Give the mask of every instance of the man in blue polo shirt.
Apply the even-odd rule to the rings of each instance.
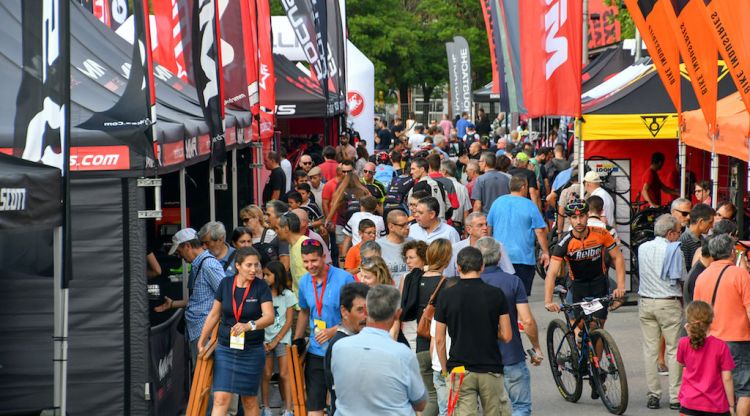
[[[310,342],[306,359],[305,374],[307,393],[307,405],[308,415],[323,416],[326,403],[326,397],[327,391],[324,374],[324,359],[329,340],[335,335],[342,318],[340,310],[340,293],[343,286],[354,281],[353,275],[343,270],[326,264],[322,244],[313,238],[303,241],[301,248],[301,253],[304,266],[308,272],[300,278],[298,292],[298,304],[300,308],[294,339],[294,344],[304,343],[306,329],[310,328]]]
[[[388,332],[401,314],[399,289],[389,285],[377,285],[368,292],[366,301],[367,311],[367,326],[358,334],[342,339],[334,344],[331,367],[336,384],[336,416],[359,415],[413,415],[415,411],[421,411],[425,409],[427,396],[425,387],[420,374],[416,356],[408,347],[393,340]]]

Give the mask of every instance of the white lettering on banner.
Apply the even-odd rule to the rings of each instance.
[[[544,0],[549,7],[545,16],[545,28],[546,34],[545,45],[545,49],[548,54],[553,54],[547,60],[545,68],[546,79],[549,80],[557,69],[568,60],[568,39],[558,35],[561,26],[565,24],[567,20],[567,0]],[[550,6],[553,1],[555,3]]]
[[[112,12],[111,15],[114,21],[120,24],[124,23],[128,16],[128,0],[112,0],[111,8]],[[133,7],[138,7],[137,4]]]
[[[172,73],[167,69],[164,67],[160,65],[155,65],[154,68],[154,76],[163,81],[170,81],[173,77]]]
[[[177,72],[175,75],[184,80],[187,81],[187,71],[183,68],[182,64],[184,60],[183,58],[183,54],[181,38],[181,23],[179,17],[179,9],[178,0],[172,0],[172,18],[175,23],[172,32],[174,46],[176,45],[173,51],[177,68]]]
[[[458,73],[457,57],[454,50],[450,57],[453,64],[452,67],[454,75],[453,81],[454,85],[454,92],[458,93],[460,86],[460,81]],[[461,110],[461,105],[457,96],[453,101],[454,111],[459,113]]]
[[[324,71],[323,65],[320,61],[318,46],[312,43],[310,35],[302,17],[294,17],[300,11],[293,0],[281,0],[286,12],[289,20],[293,27],[298,40],[301,43],[303,51],[310,65],[314,67],[316,73],[319,77],[323,77]]]
[[[291,115],[297,114],[296,113],[296,105],[292,104],[289,104],[285,105],[277,105],[276,108],[276,114],[280,116]]]
[[[120,155],[116,154],[87,154],[82,157],[71,153],[70,158],[70,164],[74,167],[101,167],[116,166],[119,161]]]
[[[469,52],[468,48],[462,48],[459,52],[461,63],[460,70],[461,68],[461,77],[460,82],[464,85],[462,90],[463,96],[461,97],[463,106],[462,111],[471,111],[471,75],[469,72],[469,68],[470,64],[469,59]]]
[[[97,62],[91,59],[85,59],[82,64],[83,68],[76,66],[76,68],[84,74],[93,79],[97,79],[105,75],[106,71],[106,68]]]
[[[171,370],[173,366],[173,350],[170,350],[168,354],[159,360],[158,365],[158,372],[160,381],[164,379],[168,374]]]
[[[0,188],[0,211],[23,211],[26,209],[27,191],[25,188]]]
[[[198,146],[197,139],[198,138],[194,137],[187,140],[186,139],[185,145],[185,149],[186,159],[190,159],[197,156],[198,154]]]
[[[124,78],[129,79],[130,71],[132,66],[131,63],[127,62],[121,65],[121,74]]]
[[[218,96],[218,86],[215,60],[209,56],[210,49],[214,42],[214,34],[211,26],[214,20],[214,10],[211,0],[204,0],[200,6],[199,17],[199,24],[201,35],[201,52],[200,61],[201,67],[208,81],[205,86],[202,92],[204,102],[206,106],[211,98]]]
[[[263,63],[261,63],[260,71],[261,75],[260,80],[260,87],[264,90],[266,90],[266,81],[270,76],[271,75],[269,70],[267,64]]]

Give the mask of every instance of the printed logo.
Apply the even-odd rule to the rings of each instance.
[[[664,115],[665,116],[641,116],[641,118],[644,123],[653,137],[655,138],[666,123],[668,116]]]
[[[27,193],[26,188],[0,188],[0,211],[23,211],[26,209]]]
[[[353,117],[357,117],[362,114],[365,106],[365,102],[364,99],[360,93],[356,91],[349,91],[347,94],[347,101],[350,115]]]
[[[553,54],[548,58],[545,68],[547,81],[551,78],[555,71],[568,60],[568,39],[562,36],[558,36],[559,29],[567,22],[567,4],[568,0],[559,0],[550,5],[555,0],[545,0],[549,8],[545,16],[545,28],[546,34],[545,45],[545,49],[548,54]]]

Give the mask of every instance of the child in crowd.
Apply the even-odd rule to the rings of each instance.
[[[269,404],[269,384],[274,371],[274,357],[278,358],[280,389],[284,388],[285,410],[282,416],[289,416],[293,415],[291,403],[291,386],[287,377],[288,365],[286,354],[286,346],[291,344],[291,334],[290,330],[292,323],[294,307],[297,303],[296,297],[289,288],[287,272],[282,263],[278,261],[271,261],[263,269],[263,278],[271,289],[275,318],[274,323],[265,329],[265,338],[266,360],[262,383],[262,398],[264,406],[262,416],[272,416]]]
[[[685,326],[688,336],[680,339],[677,354],[677,361],[684,366],[682,384],[679,392],[680,414],[688,416],[735,415],[734,409],[735,405],[732,372],[735,366],[729,348],[726,343],[717,338],[710,336],[708,332],[714,316],[712,308],[707,302],[695,301],[686,307],[687,322]]]

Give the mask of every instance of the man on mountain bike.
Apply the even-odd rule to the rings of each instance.
[[[562,237],[552,249],[552,255],[545,282],[545,308],[552,312],[560,312],[560,304],[553,302],[553,293],[556,279],[564,260],[568,266],[571,284],[570,289],[573,302],[580,302],[587,298],[595,298],[607,296],[609,291],[605,253],[608,252],[615,266],[617,281],[617,287],[613,292],[613,298],[622,298],[625,293],[625,267],[624,258],[615,241],[611,235],[606,229],[587,226],[589,205],[583,200],[576,199],[564,206],[564,212],[570,221],[572,229]],[[592,314],[603,322],[607,319],[607,307]]]

